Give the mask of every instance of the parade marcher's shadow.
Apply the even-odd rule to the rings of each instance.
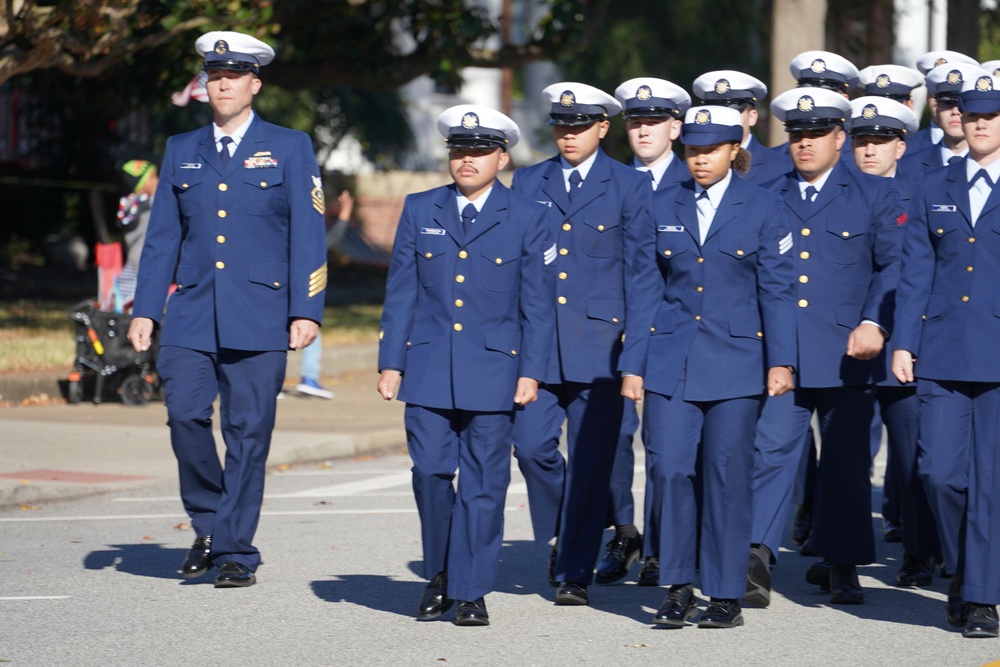
[[[140,543],[138,544],[123,544],[107,545],[107,550],[93,551],[86,555],[83,561],[84,568],[90,570],[99,570],[112,568],[123,573],[139,576],[166,579],[178,579],[179,567],[188,549],[166,548],[160,543]],[[200,581],[196,579],[190,583]]]
[[[418,602],[426,586],[426,581],[400,581],[390,576],[359,574],[357,575],[331,575],[330,580],[314,580],[310,585],[316,597],[330,603],[350,604],[390,613],[410,618],[414,617]]]

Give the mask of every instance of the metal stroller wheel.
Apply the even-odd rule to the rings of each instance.
[[[123,403],[130,405],[143,405],[147,403],[153,395],[155,391],[155,387],[139,374],[134,374],[129,376],[121,383],[120,392]]]

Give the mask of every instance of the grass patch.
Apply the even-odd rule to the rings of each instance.
[[[0,302],[0,373],[16,373],[61,370],[70,371],[75,357],[75,323],[69,316],[69,310],[76,303],[53,301],[30,302],[22,301]],[[324,314],[323,347],[377,342],[378,327],[382,308],[381,304],[351,304],[327,307]]]

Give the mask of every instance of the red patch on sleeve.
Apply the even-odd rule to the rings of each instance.
[[[896,218],[896,222],[897,226],[900,226],[907,222],[908,218],[908,213],[904,213],[902,214]]]

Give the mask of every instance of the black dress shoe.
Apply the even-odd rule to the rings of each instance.
[[[741,608],[738,600],[734,599],[711,598],[708,606],[698,622],[698,628],[732,628],[744,625],[744,619],[741,612]]]
[[[256,582],[255,574],[242,564],[234,561],[227,561],[222,564],[219,569],[219,573],[215,580],[214,585],[215,588],[229,588],[248,587],[254,585]]]
[[[630,568],[640,557],[642,543],[641,536],[629,537],[617,532],[606,546],[606,553],[597,565],[594,582],[598,584],[611,584],[620,581],[626,577]]]
[[[489,617],[483,596],[474,601],[459,601],[457,606],[455,624],[461,626],[485,626],[489,625]]]
[[[798,505],[794,519],[791,536],[792,543],[798,546],[802,546],[811,534],[812,526],[812,507],[809,502]]]
[[[743,602],[746,606],[755,607],[765,607],[769,606],[771,594],[770,551],[766,546],[761,545],[751,548],[749,556],[747,584],[747,591]]]
[[[903,540],[903,526],[890,520],[883,520],[883,532],[884,538],[887,543],[901,543]]]
[[[644,560],[638,575],[638,586],[659,586],[659,577],[660,569],[658,559],[652,556],[648,556]]]
[[[830,571],[830,586],[831,600],[832,604],[847,605],[864,604],[865,595],[860,583],[855,565],[846,565],[832,564]]]
[[[962,634],[966,638],[997,638],[1000,633],[998,626],[998,616],[996,606],[974,603],[969,603],[966,624]]]
[[[589,600],[586,584],[575,582],[565,582],[560,584],[556,592],[555,599],[555,605],[562,606],[580,606],[589,604]]]
[[[184,561],[181,567],[181,576],[184,578],[196,578],[206,573],[211,566],[210,552],[211,548],[211,536],[203,536],[196,539],[191,548],[187,553]]]
[[[934,557],[928,558],[918,558],[908,553],[904,552],[903,562],[899,571],[896,577],[895,585],[901,587],[916,587],[929,586],[933,580],[935,561]]]
[[[960,573],[953,574],[949,583],[946,612],[946,619],[949,625],[956,628],[966,626],[969,609],[969,604],[964,601],[961,596],[962,576]]]
[[[831,563],[825,559],[810,565],[805,574],[805,578],[806,582],[814,585],[818,585],[823,592],[830,592],[830,577]]]
[[[443,571],[437,574],[427,586],[421,598],[416,619],[423,621],[428,621],[436,619],[444,612],[451,608],[453,601],[447,597],[447,574]]]
[[[697,604],[692,584],[670,585],[666,598],[652,619],[654,624],[672,627],[682,627],[697,614]]]

